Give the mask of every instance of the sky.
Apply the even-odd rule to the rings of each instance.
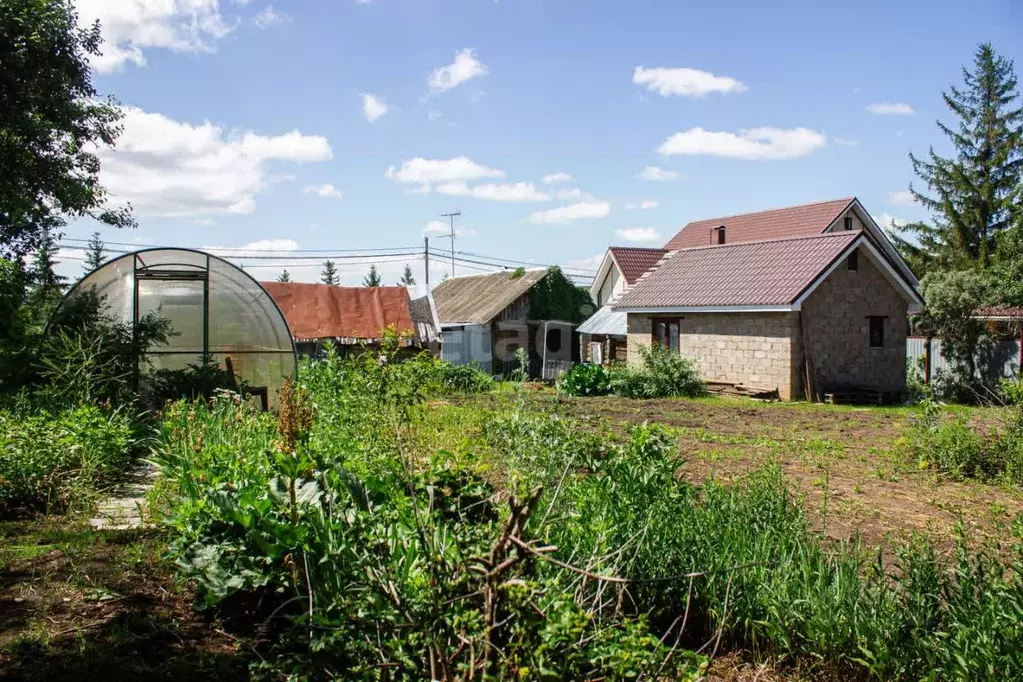
[[[906,192],[913,177],[908,152],[949,151],[934,122],[952,120],[941,98],[982,40],[1023,67],[1023,4],[1009,0],[829,3],[530,0],[75,0],[82,21],[100,20],[105,44],[92,69],[99,93],[114,95],[125,108],[122,136],[114,149],[100,149],[101,177],[113,203],[131,202],[138,229],[104,229],[89,219],[69,224],[64,245],[76,246],[97,228],[106,242],[212,249],[233,259],[258,279],[274,279],[285,266],[296,280],[317,281],[321,256],[336,253],[344,284],[357,285],[375,259],[386,283],[395,283],[407,261],[422,285],[423,256],[359,257],[392,249],[450,248],[445,213],[456,212],[456,250],[510,262],[558,264],[581,276],[595,270],[608,245],[661,246],[688,221],[855,195],[879,221],[925,219]],[[82,274],[81,251],[64,249],[62,271],[72,277]],[[432,259],[432,283],[451,271],[447,259]],[[485,266],[461,263],[455,274],[470,274]]]

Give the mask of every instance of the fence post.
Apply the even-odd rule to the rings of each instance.
[[[928,336],[925,341],[925,351],[924,356],[925,360],[924,377],[924,382],[928,385],[931,381],[931,354],[932,338]]]

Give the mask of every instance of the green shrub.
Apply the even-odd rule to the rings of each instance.
[[[214,360],[200,357],[198,362],[189,364],[183,369],[158,369],[146,377],[144,391],[145,401],[154,406],[163,406],[168,400],[210,398],[219,390],[229,390],[237,393],[245,391],[246,385],[239,383],[236,377]]]
[[[693,397],[701,395],[705,392],[705,386],[698,373],[693,362],[677,353],[658,345],[638,347],[642,361],[642,368],[617,366],[612,370],[610,378],[611,392],[622,397],[637,398]]]
[[[610,375],[606,368],[599,364],[585,363],[573,365],[570,371],[561,376],[558,385],[560,390],[568,395],[579,396],[599,396],[608,394],[610,390]]]
[[[138,441],[132,421],[124,411],[106,412],[95,406],[83,406],[59,413],[41,412],[29,417],[0,411],[0,490],[0,518],[10,518],[36,512],[58,513],[81,506],[89,500],[97,488],[117,477],[134,456]]]
[[[1001,383],[1001,389],[1006,402],[1011,405],[1019,406],[1023,406],[1023,379],[1019,378],[1013,379],[1003,379]]]
[[[487,373],[475,362],[467,365],[455,365],[445,362],[439,363],[442,391],[467,394],[491,391],[495,383],[493,377]]]

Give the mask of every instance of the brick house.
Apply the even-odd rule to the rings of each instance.
[[[917,279],[858,200],[849,198],[819,203],[689,223],[666,244],[664,257],[611,302],[614,312],[625,314],[629,363],[639,362],[638,347],[657,342],[693,359],[705,380],[776,390],[783,400],[850,391],[869,391],[893,397],[901,393],[905,386],[907,315],[922,308]]]

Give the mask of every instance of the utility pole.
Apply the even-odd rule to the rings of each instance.
[[[429,251],[429,237],[424,235],[424,255],[425,277],[425,283],[427,294],[430,290],[430,274]]]
[[[441,214],[441,217],[448,217],[450,221],[450,229],[451,251],[451,276],[454,277],[455,273],[455,241],[454,218],[460,216],[460,212],[452,212],[454,213]]]

